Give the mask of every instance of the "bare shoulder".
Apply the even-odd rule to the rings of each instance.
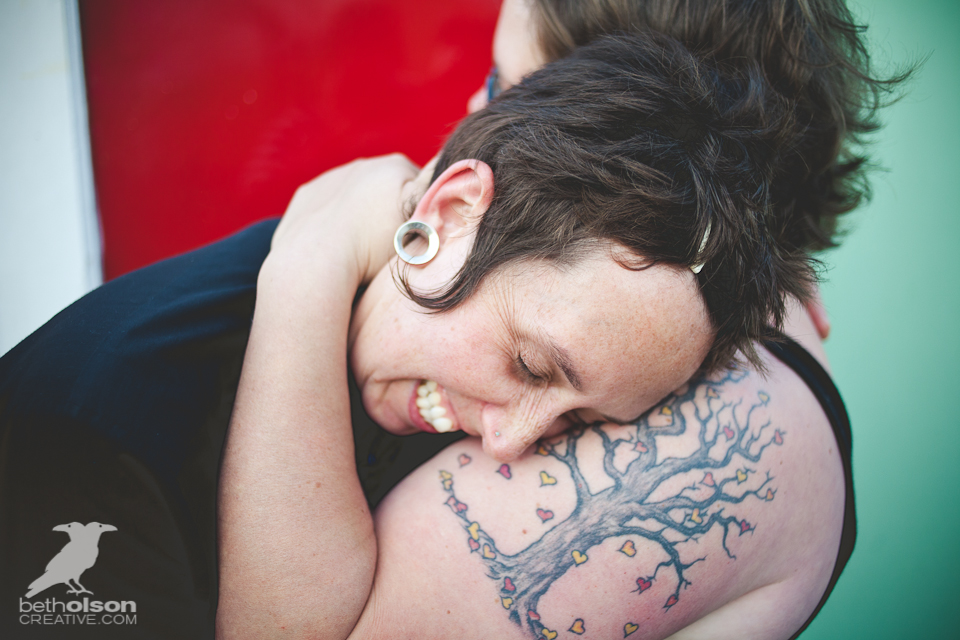
[[[772,359],[768,378],[748,370],[728,371],[690,383],[631,425],[597,424],[541,443],[507,466],[484,457],[478,442],[467,440],[454,444],[419,469],[391,493],[375,515],[380,551],[374,592],[354,636],[404,638],[608,638],[788,637],[813,610],[829,579],[839,544],[844,495],[842,468],[829,424],[807,387],[791,371]]]

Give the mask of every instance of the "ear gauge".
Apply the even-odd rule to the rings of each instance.
[[[395,234],[394,241],[394,248],[400,259],[411,265],[420,265],[428,263],[437,255],[439,248],[439,236],[436,230],[429,224],[418,221],[407,221],[400,226]],[[428,241],[428,247],[425,253],[415,256],[408,253],[404,248],[403,244],[404,240],[411,232],[425,237]]]
[[[712,223],[709,220],[697,254],[699,260],[709,239],[711,233]],[[705,263],[703,262],[699,262],[696,264],[691,266],[690,268],[694,274],[699,274]]]

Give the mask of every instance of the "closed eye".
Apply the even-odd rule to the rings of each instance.
[[[518,353],[515,359],[515,363],[518,371],[523,378],[529,382],[535,384],[539,384],[547,381],[547,378],[532,371],[523,359],[522,354]]]

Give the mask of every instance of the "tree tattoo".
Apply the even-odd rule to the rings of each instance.
[[[680,601],[682,591],[692,584],[687,571],[707,556],[685,557],[677,547],[717,529],[722,531],[722,549],[731,560],[736,558],[728,546],[728,538],[754,532],[756,525],[736,516],[733,507],[749,499],[772,501],[776,494],[769,471],[762,475],[753,467],[769,447],[783,445],[785,432],[758,418],[755,412],[769,403],[769,395],[760,391],[753,399],[726,400],[720,393],[724,385],[734,385],[749,374],[736,368],[715,380],[703,379],[671,397],[619,433],[627,436],[612,438],[600,423],[577,428],[554,440],[539,443],[536,454],[559,461],[569,470],[576,494],[576,505],[571,514],[514,556],[500,552],[494,539],[468,516],[468,505],[456,498],[453,473],[441,469],[440,478],[451,511],[462,521],[470,550],[484,562],[488,576],[499,584],[501,603],[512,621],[524,627],[534,638],[554,638],[558,633],[545,625],[537,611],[539,601],[564,573],[588,561],[590,550],[610,538],[628,537],[618,551],[632,558],[638,552],[634,537],[648,541],[663,551],[667,558],[654,567],[652,574],[638,576],[634,592],[640,597],[658,580],[666,580],[674,586],[662,607],[667,612]],[[592,494],[578,463],[577,445],[588,431],[600,436],[603,448],[603,470],[613,484]],[[696,450],[682,457],[658,457],[656,437],[696,434]],[[653,493],[669,480],[702,472],[702,478],[665,497]],[[559,479],[541,470],[540,486],[555,485]],[[555,518],[554,512],[540,508],[536,512],[543,523]],[[582,635],[586,622],[578,617],[569,631]],[[632,635],[640,626],[628,620],[624,626],[624,637]],[[509,465],[502,465],[496,472],[509,480]],[[461,468],[471,460],[465,453],[458,457]],[[625,466],[623,462],[624,447],[629,453]]]

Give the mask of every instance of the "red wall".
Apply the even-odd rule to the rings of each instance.
[[[420,164],[431,157],[465,109],[466,100],[482,81],[490,64],[490,45],[500,0],[82,0],[80,6],[95,182],[104,236],[105,279],[220,238],[254,221],[281,214],[296,187],[326,169],[359,157],[401,151]]]

